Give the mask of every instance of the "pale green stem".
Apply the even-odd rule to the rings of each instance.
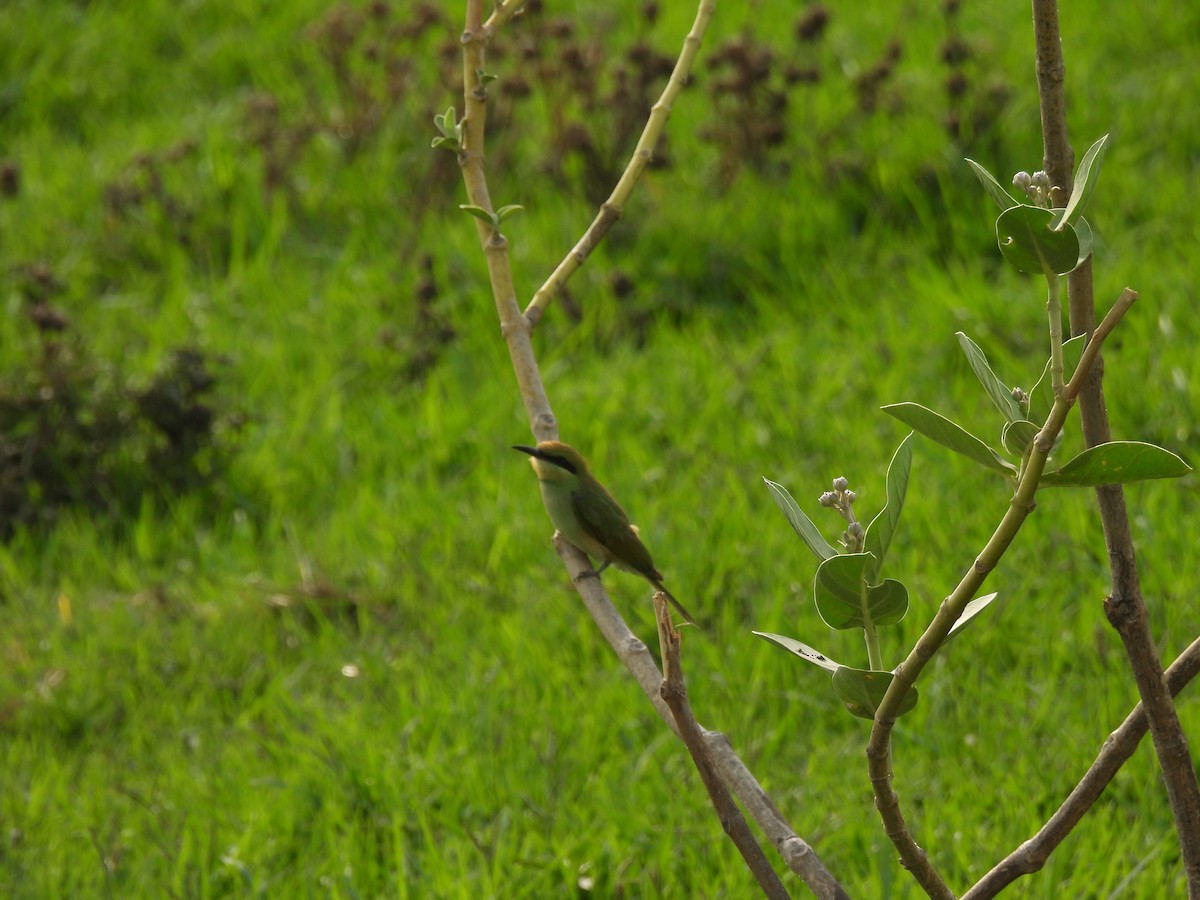
[[[864,633],[869,663],[869,668],[873,671],[884,671],[877,629],[866,610],[866,604],[864,604]]]
[[[1051,349],[1051,381],[1053,396],[1057,399],[1061,397],[1064,386],[1064,371],[1061,308],[1059,278],[1055,273],[1046,275],[1048,291],[1047,310]]]

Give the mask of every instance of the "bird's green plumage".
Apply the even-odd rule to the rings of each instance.
[[[606,547],[611,555],[606,560],[618,567],[657,581],[661,578],[648,551],[634,530],[626,513],[608,491],[597,483],[598,490],[575,490],[571,492],[571,502],[580,525],[589,536]],[[612,527],[619,521],[620,527]],[[604,523],[608,523],[608,528],[604,529]]]
[[[696,624],[694,619],[662,584],[662,577],[626,513],[616,500],[591,473],[583,457],[569,445],[555,441],[544,441],[533,447],[518,444],[514,448],[529,455],[539,481],[544,505],[557,530],[572,544],[587,555],[608,565],[642,576],[663,593],[688,623]]]

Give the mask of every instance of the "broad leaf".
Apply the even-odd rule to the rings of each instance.
[[[1072,227],[1068,226],[1061,231],[1050,230],[1056,216],[1051,210],[1021,204],[1002,213],[995,222],[999,247],[1006,260],[1023,272],[1049,276],[1068,273],[1078,265],[1080,245],[1079,239]]]
[[[1021,410],[1009,387],[1005,386],[995,375],[983,351],[964,332],[958,332],[956,335],[973,371],[991,400],[1007,421],[1012,422],[1023,417]]]
[[[884,506],[868,526],[863,544],[867,553],[873,556],[873,564],[867,569],[867,580],[872,583],[878,582],[879,573],[896,530],[903,507],[911,469],[912,452],[910,432],[899,445],[889,465],[886,478],[886,501]]]
[[[1066,205],[1061,222],[1055,227],[1061,231],[1073,225],[1081,216],[1090,198],[1098,180],[1104,151],[1110,136],[1106,134],[1096,141],[1085,154],[1076,172],[1072,194]]]
[[[850,668],[842,666],[833,674],[833,684],[835,692],[852,715],[867,719],[873,719],[875,712],[882,701],[894,677],[893,672],[885,672]],[[896,712],[897,716],[902,715],[914,708],[919,698],[917,689],[914,685],[907,693]]]
[[[1002,433],[1002,444],[1007,451],[1017,457],[1023,457],[1040,430],[1039,426],[1028,420],[1019,420],[1006,425]]]
[[[836,672],[840,665],[815,649],[799,641],[781,635],[756,631],[752,633],[794,654],[799,657],[824,669],[831,673]]]
[[[912,402],[885,405],[882,410],[908,425],[920,433],[951,450],[961,454],[990,469],[1009,475],[1016,475],[1016,468],[979,439],[952,421],[927,408]]]
[[[874,557],[867,553],[838,555],[826,560],[818,567],[814,587],[814,598],[818,613],[829,627],[839,630],[864,627],[868,618],[876,625],[883,626],[895,624],[903,618],[908,609],[908,594],[903,584],[891,578],[874,585],[867,583],[867,572],[875,563]]]
[[[1003,210],[1011,208],[1016,202],[1011,196],[985,168],[967,157],[966,161],[988,194],[999,207]]]
[[[818,558],[824,560],[838,555],[838,551],[825,540],[813,522],[803,513],[785,487],[764,477],[764,481],[779,507],[800,538]]]
[[[1191,467],[1174,453],[1152,444],[1140,442],[1117,441],[1099,445],[1084,451],[1057,470],[1043,475],[1040,484],[1044,486],[1083,486],[1092,487],[1107,484],[1120,484],[1149,479],[1181,477],[1191,471]]]

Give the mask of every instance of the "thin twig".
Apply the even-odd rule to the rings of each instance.
[[[1109,558],[1113,590],[1103,606],[1107,619],[1121,637],[1129,666],[1148,717],[1149,726],[1178,833],[1190,899],[1200,898],[1200,789],[1184,732],[1165,682],[1149,624],[1149,617],[1142,591],[1123,488],[1118,484],[1097,487],[1096,495]],[[1068,136],[1063,93],[1065,71],[1059,34],[1057,0],[1033,0],[1036,66],[1043,131],[1045,170],[1065,198],[1071,193],[1073,157]],[[1085,446],[1091,447],[1111,440],[1098,368],[1096,376],[1084,384],[1080,407]],[[1094,318],[1090,266],[1084,266],[1069,286],[1069,307],[1072,331],[1085,332]]]
[[[678,733],[690,753],[725,832],[733,842],[765,895],[776,900],[788,900],[789,894],[763,853],[740,810],[734,802],[717,772],[700,727],[691,709],[682,670],[680,633],[672,625],[665,595],[660,591],[654,595],[655,608],[664,673],[660,694],[670,709],[678,728]]]
[[[961,900],[989,900],[1018,878],[1041,869],[1049,857],[1097,800],[1120,768],[1132,755],[1149,728],[1144,708],[1140,702],[1119,727],[1108,737],[1092,765],[1060,807],[1047,821],[1038,832],[999,863],[962,896]],[[1200,673],[1200,637],[1197,637],[1175,660],[1165,673],[1167,685],[1172,695],[1176,695]]]
[[[1105,321],[1105,330],[1098,329],[1080,362],[1069,386],[1055,402],[1045,424],[1036,437],[1016,491],[1003,518],[974,563],[942,605],[903,663],[897,668],[891,684],[876,712],[867,749],[868,767],[878,809],[887,834],[899,852],[901,861],[930,897],[953,900],[954,895],[911,834],[899,805],[899,798],[892,785],[891,752],[891,735],[900,705],[926,665],[941,647],[953,626],[1015,537],[1034,507],[1034,498],[1048,455],[1074,401],[1074,393],[1107,335],[1136,299],[1136,294],[1126,288]]]
[[[559,264],[549,278],[537,291],[524,312],[531,327],[535,327],[546,309],[576,270],[580,267],[623,213],[624,206],[649,162],[672,111],[675,100],[686,84],[704,34],[715,10],[715,0],[701,0],[693,24],[660,99],[653,105],[642,134],[628,164],[608,199],[602,204],[594,220],[579,241]]]

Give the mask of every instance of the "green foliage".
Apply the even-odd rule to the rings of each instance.
[[[490,304],[474,224],[465,217],[455,156],[429,150],[430,121],[460,98],[459,11],[436,4],[99,4],[54,0],[0,4],[0,271],[6,279],[40,261],[64,288],[52,301],[82,336],[102,388],[146,393],[182,346],[198,348],[244,418],[212,500],[183,491],[111,516],[63,507],[49,528],[18,528],[0,550],[0,822],[0,895],[15,897],[314,895],[413,897],[697,896],[745,878],[686,759],[594,632],[554,558],[538,493],[506,447],[527,435]],[[863,727],[842,714],[840,699],[745,631],[811,628],[811,566],[757,481],[767,471],[805,496],[821,471],[855,471],[875,483],[903,431],[861,409],[916,393],[981,435],[969,367],[951,350],[956,330],[976,335],[1001,373],[1035,366],[1042,312],[979,229],[979,198],[957,158],[1028,159],[1039,151],[1028,95],[1028,41],[996,39],[1028,24],[1000,5],[958,4],[953,20],[883,4],[858,17],[831,12],[814,56],[823,78],[789,87],[785,136],[721,187],[722,138],[700,136],[726,119],[709,105],[712,49],[741,36],[771,54],[767,89],[786,83],[802,10],[724,6],[669,127],[669,166],[653,171],[614,231],[540,323],[537,338],[557,416],[633,509],[670,587],[713,626],[685,647],[694,704],[703,722],[727,733],[855,896],[882,897],[896,864],[859,776]],[[1137,698],[1114,674],[1121,649],[1103,621],[1104,555],[1085,492],[1047,491],[1002,576],[1006,603],[930,671],[898,734],[906,781],[954,885],[1028,836],[1030,804],[1056,804]],[[1161,222],[1186,234],[1198,215],[1188,183],[1199,111],[1187,67],[1198,33],[1180,7],[1120,7],[1064,24],[1072,72],[1094,73],[1072,131],[1122,134],[1107,163],[1138,178],[1108,178],[1089,210],[1110,262],[1096,269],[1100,297],[1127,282],[1149,289],[1106,359],[1106,388],[1116,431],[1196,454],[1200,379],[1190,267]],[[596,129],[592,144],[645,115],[641,94],[609,104],[637,46],[675,51],[693,10],[665,5],[647,30],[640,3],[579,10],[577,46],[604,48],[593,106],[545,55],[556,14],[513,20],[489,55],[489,166],[496,190],[526,207],[512,251],[526,298],[591,220],[590,192],[610,190],[608,144],[566,151],[574,122]],[[1140,752],[1027,891],[1156,899],[1182,893],[1153,756]],[[991,524],[972,498],[989,482],[948,455],[920,468],[887,557],[888,573],[910,588],[910,613],[892,629],[897,647],[914,639]],[[1131,489],[1145,587],[1165,657],[1191,639],[1195,476]],[[3,281],[0,368],[29,376],[38,357],[19,284]],[[637,578],[605,573],[606,583],[641,635],[652,629],[649,596]],[[904,45],[864,111],[868,89],[895,33]],[[830,631],[827,648],[840,660],[862,653],[856,634]],[[1200,705],[1186,691],[1179,705],[1188,732],[1200,726]],[[1047,566],[1041,543],[1071,551]]]
[[[783,486],[764,478],[764,482],[781,510],[798,535],[819,559],[825,560],[838,556],[838,551],[826,541],[815,524],[803,512],[787,490]]]
[[[1043,476],[1042,482],[1048,486],[1064,486],[1091,487],[1160,478],[1179,478],[1190,472],[1192,468],[1175,454],[1155,445],[1142,442],[1115,441],[1086,450],[1073,458],[1060,468]]]
[[[462,123],[456,120],[456,113],[454,107],[449,107],[445,114],[440,114],[434,117],[435,125],[441,135],[432,139],[431,147],[435,149],[445,149],[456,153],[462,149],[463,129]]]
[[[1000,250],[1006,260],[1020,271],[1033,274],[1055,275],[1068,273],[1080,263],[1080,242],[1073,228],[1057,231],[1053,227],[1059,218],[1052,210],[1020,204],[1000,214],[995,225]]]

